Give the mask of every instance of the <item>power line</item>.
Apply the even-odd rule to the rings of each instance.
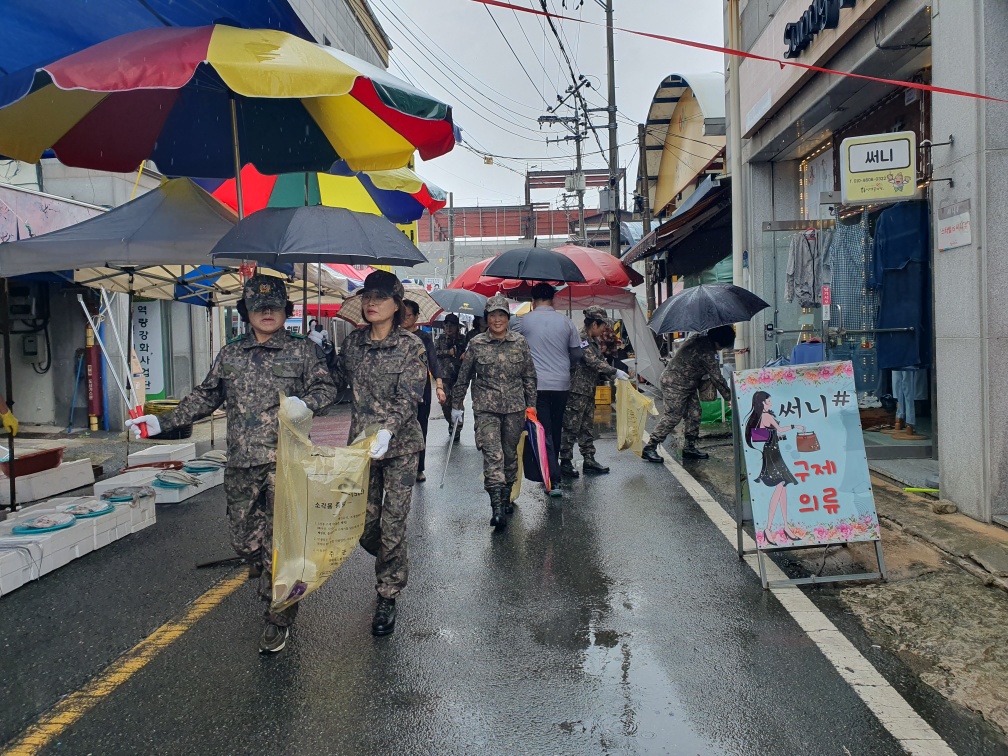
[[[484,8],[488,14],[521,68],[541,99],[548,105],[549,103],[535,84],[527,70],[508,39],[494,17],[488,5],[483,5]],[[515,14],[516,19],[517,21],[517,14]]]

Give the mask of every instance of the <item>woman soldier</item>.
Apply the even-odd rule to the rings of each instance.
[[[507,299],[500,294],[489,298],[486,307],[487,331],[474,337],[465,353],[452,396],[452,423],[461,422],[464,401],[469,385],[473,381],[472,399],[477,447],[482,451],[484,460],[484,486],[490,497],[492,513],[491,524],[500,529],[506,527],[510,504],[510,490],[516,479],[518,466],[517,448],[527,411],[535,407],[537,386],[535,369],[527,342],[522,336],[509,330],[509,311]]]
[[[420,339],[402,328],[404,288],[395,275],[385,271],[374,271],[366,277],[361,291],[362,313],[369,326],[354,330],[345,339],[335,363],[334,378],[339,389],[349,385],[352,391],[352,414],[348,440],[352,441],[368,428],[376,426],[380,428],[369,452],[371,460],[366,519],[360,545],[375,558],[377,602],[371,632],[378,636],[393,633],[396,621],[396,598],[408,581],[408,560],[406,523],[417,473],[418,453],[425,448],[416,407],[422,400],[424,383],[428,375],[425,348]]]

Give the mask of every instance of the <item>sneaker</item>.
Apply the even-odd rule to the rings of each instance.
[[[388,599],[379,595],[378,597],[372,625],[372,634],[376,636],[382,636],[394,633],[397,613],[395,599]]]
[[[285,646],[288,634],[288,628],[275,625],[271,623],[267,623],[264,629],[259,646],[260,653],[276,653],[282,650]]]

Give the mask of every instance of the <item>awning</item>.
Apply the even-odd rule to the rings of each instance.
[[[700,186],[669,219],[627,252],[623,259],[624,263],[630,264],[646,257],[663,253],[667,254],[667,275],[690,275],[709,268],[731,253],[731,202],[730,179],[707,177]]]

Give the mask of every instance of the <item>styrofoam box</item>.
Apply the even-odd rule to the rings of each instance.
[[[28,475],[16,477],[16,495],[18,503],[27,503],[49,498],[68,491],[95,483],[90,459],[83,459],[64,463],[55,468]],[[9,507],[9,487],[6,476],[0,476],[0,505]]]
[[[143,464],[172,461],[188,461],[196,458],[196,443],[180,443],[178,444],[160,444],[146,448],[128,455],[128,466]]]
[[[150,485],[160,471],[155,468],[134,470],[94,483],[94,496],[99,497],[105,492],[114,488],[125,486],[141,486]]]
[[[179,503],[193,497],[193,496],[223,483],[224,477],[224,469],[198,474],[203,483],[198,486],[192,485],[179,488],[155,488],[156,494],[156,502],[160,504]]]
[[[102,548],[112,542],[132,533],[132,518],[130,504],[113,504],[114,510],[101,516],[79,520],[78,525],[89,525],[91,530],[93,549]],[[64,511],[75,504],[86,501],[94,501],[97,497],[69,497],[49,500],[47,503],[59,511]]]
[[[135,533],[156,523],[155,497],[143,497],[138,502],[136,507],[129,507],[131,522],[131,533]]]
[[[26,583],[38,577],[35,567],[41,559],[40,551],[36,548],[31,547],[33,554],[30,555],[21,550],[7,550],[0,545],[0,595],[6,594],[20,587]]]

